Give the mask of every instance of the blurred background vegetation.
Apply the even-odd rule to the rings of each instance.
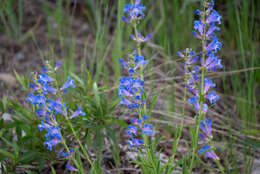
[[[59,167],[47,164],[55,158],[55,153],[49,156],[42,144],[41,140],[35,131],[37,129],[36,120],[23,100],[28,93],[29,72],[39,69],[44,60],[63,60],[64,70],[59,79],[70,75],[75,79],[81,88],[82,95],[87,95],[89,101],[95,101],[97,95],[91,95],[95,92],[94,83],[101,87],[105,96],[101,95],[105,105],[116,98],[116,88],[122,73],[118,58],[123,57],[134,47],[134,43],[128,39],[132,29],[121,21],[125,0],[1,0],[0,5],[0,125],[0,157],[1,165],[8,164],[10,171],[27,169],[27,173],[44,170],[45,165]],[[234,173],[250,173],[255,167],[254,159],[260,159],[260,115],[259,111],[260,91],[260,0],[216,0],[216,8],[222,16],[221,32],[218,33],[223,44],[223,48],[219,56],[223,59],[224,71],[208,74],[215,80],[221,99],[211,110],[209,114],[214,121],[215,139],[221,150],[220,158],[227,168]],[[150,62],[146,69],[146,87],[149,95],[160,94],[151,115],[164,137],[168,140],[172,139],[174,127],[178,126],[180,117],[180,109],[183,91],[183,61],[177,57],[176,52],[187,47],[199,49],[200,43],[192,34],[194,15],[194,10],[200,7],[200,0],[152,0],[143,2],[147,8],[145,20],[140,24],[139,30],[146,34],[150,32],[153,36],[151,41],[143,49],[143,53]],[[111,106],[114,113],[121,120],[127,120],[126,113]],[[187,125],[193,122],[192,106],[189,110],[186,121]],[[119,155],[118,149],[113,155],[115,165],[120,166]],[[98,105],[91,115],[99,112]]]

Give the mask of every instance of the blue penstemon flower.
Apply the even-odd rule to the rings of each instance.
[[[126,14],[127,12],[128,17],[123,16],[122,18],[125,22],[129,23],[133,21],[134,20],[139,20],[141,19],[146,15],[142,12],[146,9],[140,2],[140,0],[136,0],[135,3],[125,4],[124,11]]]
[[[139,146],[144,145],[144,143],[142,139],[138,138],[140,135],[152,136],[154,134],[153,125],[151,124],[146,123],[146,121],[148,118],[147,114],[142,117],[142,119],[138,118],[131,118],[131,123],[132,124],[128,125],[128,129],[126,129],[126,132],[130,138],[125,141],[130,144],[130,148],[135,147],[141,147]]]
[[[32,82],[30,85],[30,91],[28,96],[25,100],[36,106],[36,115],[42,120],[38,126],[39,131],[45,132],[45,139],[44,144],[48,150],[53,150],[53,147],[57,146],[57,145],[65,142],[62,137],[61,130],[59,124],[56,119],[56,116],[61,115],[68,118],[67,114],[68,110],[66,104],[61,101],[62,90],[63,91],[67,90],[70,86],[75,88],[74,82],[69,76],[66,82],[61,86],[63,87],[58,87],[58,82],[57,84],[56,80],[51,76],[56,72],[60,66],[60,62],[57,62],[55,68],[52,68],[48,62],[45,62],[41,73],[37,73],[35,72],[31,74]],[[78,108],[75,112],[74,111],[68,119],[76,117],[79,115],[85,115],[80,106]],[[59,154],[65,156],[70,160],[74,151],[70,148],[69,152],[59,152]],[[67,165],[69,170],[75,171],[77,170],[68,163]],[[67,144],[65,149],[68,149]]]
[[[198,54],[190,49],[186,49],[184,53],[178,52],[178,55],[183,58],[185,58],[184,66],[186,78],[186,85],[194,96],[191,97],[188,101],[196,108],[196,112],[201,122],[199,126],[200,131],[199,136],[203,141],[205,145],[197,152],[204,154],[205,157],[208,157],[214,160],[219,159],[216,155],[213,150],[209,150],[211,146],[207,144],[213,137],[212,132],[212,121],[209,119],[203,119],[207,112],[208,108],[208,104],[214,104],[219,98],[216,91],[211,89],[216,86],[210,78],[205,78],[205,72],[212,72],[222,68],[221,59],[215,54],[221,49],[222,45],[214,31],[220,31],[220,28],[215,25],[221,24],[221,17],[216,10],[213,9],[214,5],[214,1],[212,0],[211,1],[205,0],[203,4],[206,10],[202,12],[200,10],[196,10],[196,14],[200,16],[200,19],[194,21],[194,29],[193,33],[196,37],[202,41],[202,51]],[[197,61],[199,56],[200,63]],[[207,99],[208,101],[204,100]]]
[[[150,33],[144,36],[137,30],[137,23],[146,15],[142,12],[145,10],[145,6],[140,3],[140,0],[136,0],[134,3],[126,4],[125,5],[124,11],[127,15],[127,17],[122,17],[125,22],[133,24],[134,28],[134,34],[131,34],[129,37],[137,43],[137,50],[132,51],[127,57],[126,59],[119,59],[121,64],[122,68],[126,70],[128,74],[127,76],[122,76],[120,82],[118,90],[118,97],[121,98],[119,105],[126,105],[130,109],[135,109],[137,110],[140,118],[131,118],[131,123],[126,131],[129,137],[126,142],[129,144],[130,148],[135,147],[140,147],[145,143],[141,137],[144,136],[152,136],[154,132],[153,131],[153,125],[146,122],[148,117],[145,113],[146,102],[144,89],[143,69],[148,62],[145,58],[141,53],[141,49],[140,47],[141,43],[146,42],[150,39],[152,35]]]

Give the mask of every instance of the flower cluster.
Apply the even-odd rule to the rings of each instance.
[[[144,95],[144,87],[143,89],[144,82],[142,77],[143,69],[147,62],[141,54],[140,45],[141,43],[146,42],[150,39],[152,35],[150,33],[144,36],[137,30],[137,22],[145,16],[143,12],[145,10],[145,6],[140,3],[140,0],[136,0],[134,3],[126,4],[124,10],[125,13],[127,13],[127,17],[121,18],[127,23],[131,23],[134,28],[134,34],[130,34],[130,38],[136,42],[138,48],[128,55],[126,59],[119,59],[121,64],[122,68],[126,70],[128,74],[127,76],[122,76],[120,82],[118,90],[118,97],[121,98],[119,105],[126,105],[130,109],[138,109],[140,117],[139,119],[134,118],[130,119],[132,124],[128,126],[126,133],[131,137],[126,141],[130,146],[130,148],[140,146],[144,144],[144,142],[142,139],[138,139],[138,132],[142,132],[143,135],[150,136],[153,134],[153,125],[145,123],[145,121],[148,117],[145,115],[145,112],[142,113],[142,108],[145,104],[146,101]]]
[[[215,90],[211,89],[216,86],[210,78],[205,78],[205,73],[215,71],[222,68],[221,60],[216,54],[220,49],[222,45],[215,33],[215,31],[219,31],[221,29],[215,25],[217,24],[221,24],[221,17],[216,10],[213,9],[214,5],[214,0],[204,1],[205,11],[196,10],[196,14],[201,18],[194,21],[194,29],[193,33],[196,37],[202,41],[202,50],[200,53],[196,53],[191,49],[186,49],[183,53],[179,52],[177,54],[185,59],[184,67],[185,71],[186,83],[186,87],[191,91],[193,95],[188,101],[193,104],[196,110],[198,116],[205,115],[210,105],[214,104],[219,98]],[[206,144],[208,142],[205,140],[212,138],[211,127],[211,120],[207,120],[202,121],[200,127],[201,132],[200,136],[206,145],[198,151],[201,153],[209,149],[211,147]],[[213,159],[218,159],[214,152],[210,150],[205,153],[204,155]]]
[[[219,159],[218,157],[213,150],[210,150],[211,146],[209,145],[207,145],[208,140],[211,140],[213,138],[212,131],[212,120],[206,119],[204,120],[200,123],[200,128],[201,132],[199,134],[200,138],[202,139],[204,144],[207,144],[203,146],[204,147],[199,150],[200,155],[201,154],[204,154],[204,156],[210,158],[214,160]]]
[[[125,4],[124,11],[124,12],[128,14],[128,16],[127,17],[123,16],[122,18],[125,22],[129,23],[134,21],[135,20],[139,20],[143,18],[144,18],[145,14],[142,12],[146,9],[144,5],[140,3],[140,0],[136,0],[134,4],[130,3],[131,4]]]
[[[128,129],[126,129],[126,132],[130,138],[126,141],[130,146],[130,148],[134,147],[138,147],[142,145],[144,145],[144,141],[141,139],[135,138],[139,135],[138,132],[139,131],[144,135],[149,136],[153,135],[153,126],[154,125],[150,124],[144,122],[148,119],[148,116],[145,115],[141,118],[143,119],[137,118],[131,118],[130,120],[131,124],[129,126],[128,124]]]
[[[62,137],[60,128],[56,118],[57,115],[62,115],[67,118],[68,107],[67,109],[66,104],[61,101],[61,94],[65,93],[69,87],[75,87],[74,82],[70,77],[67,77],[67,81],[59,88],[56,80],[52,77],[58,69],[60,65],[60,62],[57,62],[55,68],[52,68],[48,62],[46,62],[43,67],[41,73],[34,72],[31,77],[33,82],[30,85],[30,92],[26,100],[36,107],[36,114],[41,120],[40,124],[38,125],[38,129],[41,131],[45,130],[45,140],[44,145],[46,145],[48,150],[52,150],[54,146],[62,142]],[[73,118],[80,114],[85,116],[85,114],[82,110],[79,106],[78,110],[73,113],[69,118]],[[70,157],[74,151],[70,148],[70,152],[58,152],[63,155],[66,157]]]
[[[129,56],[128,54],[127,60],[121,59],[118,60],[121,62],[122,67],[128,71],[128,76],[122,76],[120,81],[120,85],[118,91],[118,96],[122,98],[119,104],[123,104],[127,106],[129,108],[138,108],[143,105],[143,103],[146,101],[142,99],[142,94],[144,93],[143,84],[144,86],[144,81],[139,78],[141,77],[138,77],[137,70],[141,65],[146,65],[147,63],[143,56],[136,54],[136,51],[133,51]]]

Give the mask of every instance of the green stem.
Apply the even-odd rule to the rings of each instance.
[[[60,132],[61,140],[63,145],[64,145],[66,151],[70,154],[71,153],[69,149],[63,136],[62,135],[61,130]],[[84,173],[84,170],[83,172],[81,168],[80,167],[80,166],[76,160],[75,159],[73,154],[71,157],[71,158],[73,162],[76,166],[79,171],[80,169],[80,173]],[[53,121],[51,122],[55,122],[51,114],[50,119]]]
[[[89,156],[81,142],[74,129],[68,117],[66,115],[65,117],[69,125],[70,129],[71,129],[73,134],[77,141],[83,153],[83,154],[86,158],[92,167],[93,164],[89,157]]]
[[[195,130],[194,143],[195,143],[193,146],[192,157],[190,167],[190,172],[192,171],[196,154],[197,152],[198,142],[199,126],[201,121],[202,121],[205,114],[202,112],[203,108],[204,98],[204,88],[205,70],[205,66],[204,68],[205,60],[205,52],[206,54],[205,45],[204,47],[206,40],[206,32],[204,28],[203,32],[202,41],[201,39],[202,49],[202,66],[201,79],[200,96],[199,101],[200,99],[200,106],[199,117],[196,116],[195,119]],[[206,10],[205,3],[206,5],[206,0],[204,0],[203,3],[202,21],[205,25],[206,21],[205,16]]]
[[[219,160],[218,158],[217,160],[215,160],[216,163],[218,167],[222,174],[226,174],[225,173],[224,169]]]
[[[75,130],[72,125],[69,118],[68,117],[66,113],[65,116],[64,116],[69,125],[70,129],[71,129],[73,134],[77,141],[83,153],[83,154],[90,164],[92,166],[93,164],[88,155],[88,154],[85,149],[76,133]],[[60,99],[60,101],[63,108],[63,99],[61,93],[60,89],[59,91],[58,89],[57,94]],[[57,81],[55,81],[57,86],[58,86],[58,85]]]
[[[84,171],[80,166],[76,160],[75,159],[73,154],[71,157],[71,158],[73,162],[76,166],[77,168],[80,172],[81,173],[83,174],[84,172]],[[61,133],[60,132],[61,135],[62,143],[64,146],[66,150],[69,154],[71,153],[66,143],[66,142]]]
[[[178,129],[178,134],[177,138],[175,142],[176,142],[174,146],[173,145],[174,150],[173,148],[172,158],[171,156],[172,160],[174,160],[175,155],[177,151],[178,143],[179,145],[180,138],[182,134],[182,131],[184,126],[185,110],[187,95],[187,88],[185,85],[184,92],[183,102],[182,113],[182,117],[181,126],[179,130]]]

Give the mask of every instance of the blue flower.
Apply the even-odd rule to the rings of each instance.
[[[29,95],[26,99],[26,101],[30,101],[31,104],[40,106],[45,105],[46,100],[45,96],[40,94],[36,95],[35,95],[31,93],[29,93]]]
[[[212,39],[209,37],[215,34],[213,33],[215,30],[218,31],[220,30],[220,28],[215,26],[214,22],[213,24],[212,22],[209,26],[209,28],[207,32],[206,33],[206,37],[207,35],[208,39]]]
[[[36,109],[36,114],[40,117],[44,117],[49,115],[50,113],[50,112],[45,110],[41,108],[40,109]]]
[[[211,87],[215,87],[217,85],[214,83],[213,82],[210,78],[205,78],[204,81],[204,94],[206,94]]]
[[[67,167],[65,168],[71,171],[79,171],[77,169],[72,166],[68,163],[67,163],[65,167]]]
[[[209,72],[217,70],[218,68],[220,69],[224,68],[223,67],[221,63],[221,59],[219,59],[219,57],[214,55],[214,53],[211,53],[207,58],[204,65],[206,67],[207,71],[211,71]]]
[[[149,136],[153,135],[153,125],[152,124],[148,124],[144,123],[144,126],[142,130],[142,134],[147,134],[145,135]]]
[[[55,101],[51,99],[47,99],[47,104],[48,108],[52,111],[55,111],[55,114],[61,114],[65,115],[66,113],[66,106],[64,105],[62,106],[59,99],[57,97],[56,101]]]
[[[54,126],[50,124],[46,123],[42,120],[41,119],[41,124],[38,125],[38,128],[41,132],[44,129],[48,132],[45,134],[46,140],[44,143],[44,145],[47,145],[47,149],[52,150],[52,147],[60,143],[61,141],[61,137],[60,130],[58,126]]]
[[[200,133],[201,138],[204,140],[206,140],[207,137],[210,138],[214,137],[212,135],[212,120],[206,119],[200,123],[200,128],[202,131],[202,133]]]
[[[201,11],[198,9],[196,9],[195,12],[196,13],[194,14],[201,15]]]
[[[137,108],[142,105],[145,101],[140,98],[142,97],[140,97],[144,92],[143,87],[143,83],[144,83],[141,79],[132,77],[131,76],[129,77],[122,76],[120,81],[120,85],[118,89],[118,97],[122,98],[121,99],[121,102],[120,100],[119,105],[123,104],[127,106],[129,108]]]
[[[38,80],[42,83],[45,83],[52,82],[54,79],[49,76],[43,72],[42,73],[38,75],[38,79],[39,78]]]
[[[194,29],[199,31],[200,35],[203,35],[203,31],[204,31],[205,24],[203,24],[201,20],[197,20],[195,21],[194,22]]]
[[[67,80],[63,85],[61,88],[61,90],[63,90],[71,86],[72,87],[74,87],[72,88],[76,87],[74,84],[74,79],[73,81],[69,75],[67,78]]]
[[[128,142],[130,147],[131,148],[135,146],[139,146],[144,144],[142,139],[137,139],[136,137],[138,136],[138,132],[140,132],[144,135],[149,136],[153,135],[154,132],[153,127],[153,126],[154,125],[145,123],[145,122],[148,118],[148,116],[147,115],[143,115],[142,118],[131,118],[130,120],[131,124],[127,126],[129,127],[127,128],[125,132],[127,133],[130,138],[130,139],[127,140],[127,144]]]
[[[144,145],[144,141],[141,139],[137,139],[133,137],[131,137],[131,138],[126,140],[126,141],[129,145],[130,148],[136,147],[140,147],[140,146]]]
[[[58,89],[54,88],[46,83],[43,83],[41,87],[43,91],[44,95],[45,94],[51,93],[54,94],[58,91],[56,90]]]
[[[145,16],[143,12],[146,8],[140,3],[140,0],[136,0],[134,4],[130,3],[131,4],[125,4],[124,11],[126,13],[128,13],[128,17],[124,17],[124,15],[122,18],[124,21],[128,23],[133,21],[135,19],[139,20],[143,18]]]
[[[206,96],[206,97],[210,102],[211,104],[216,103],[216,102],[219,98],[219,97],[216,93],[216,91],[211,91],[213,92],[209,92]]]
[[[54,69],[55,72],[58,70],[61,64],[61,62],[59,61],[57,61]]]
[[[57,153],[61,156],[65,156],[64,157],[68,158],[72,157],[72,155],[74,151],[74,149],[73,148],[69,148],[69,152],[70,150],[69,154],[68,152],[59,152]]]
[[[69,118],[71,119],[79,115],[84,115],[82,116],[86,115],[83,111],[82,113],[82,109],[79,105],[78,108]]]
[[[213,51],[217,52],[219,49],[220,51],[220,49],[222,45],[222,43],[218,41],[218,39],[216,36],[213,41],[207,45],[205,49],[209,51],[210,54],[212,50]]]
[[[218,24],[221,24],[221,18],[222,18],[218,13],[216,10],[212,10],[209,16],[207,17],[206,21],[208,24],[216,22],[218,22]]]
[[[200,108],[200,103],[197,96],[195,96],[188,99],[188,101],[193,104],[193,105],[196,109],[197,113],[202,113],[200,112],[205,113],[206,113],[208,109],[208,105],[205,103],[202,104],[202,111]]]
[[[194,21],[194,31],[192,31],[193,35],[197,38],[201,40],[203,44],[203,50],[197,54],[191,53],[192,49],[186,49],[184,54],[179,52],[177,53],[180,57],[185,58],[184,68],[186,81],[185,86],[193,93],[192,97],[187,100],[192,103],[196,110],[197,114],[206,113],[208,109],[208,106],[205,99],[207,99],[211,105],[216,102],[219,98],[215,91],[210,89],[216,86],[211,79],[205,77],[200,74],[200,73],[204,72],[204,76],[208,72],[217,71],[215,70],[223,68],[221,61],[218,56],[214,55],[221,49],[222,45],[215,33],[221,29],[215,25],[217,24],[221,24],[221,17],[216,10],[213,9],[214,5],[214,1],[212,0],[203,4],[205,9],[202,13],[200,10],[196,10],[195,13],[200,16],[200,19]],[[200,124],[200,128],[201,132],[199,134],[200,138],[202,139],[204,144],[208,142],[212,137],[212,121],[205,118]],[[209,145],[204,145],[204,147],[197,152],[205,154],[203,155],[214,160],[218,158],[214,152]],[[204,80],[204,85],[202,88],[200,85],[202,80]],[[197,62],[198,57],[201,57],[199,66]],[[202,119],[203,117],[206,115],[202,115]],[[200,89],[203,88],[203,91]]]
[[[142,33],[138,32],[137,33],[137,37],[133,34],[130,35],[130,38],[135,41],[139,43],[142,42],[147,42],[149,39],[150,41],[150,39],[152,36],[152,34],[150,33],[145,36],[145,37],[140,34]]]
[[[126,133],[130,136],[133,135],[137,135],[138,127],[135,125],[128,125],[128,129],[126,129]]]
[[[217,155],[212,151],[214,150],[210,150],[211,146],[207,145],[206,145],[198,151],[199,153],[204,155],[204,156],[213,159],[211,160],[215,160],[219,159]]]

